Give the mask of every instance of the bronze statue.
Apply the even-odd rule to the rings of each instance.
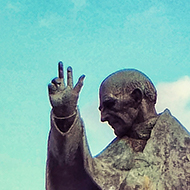
[[[117,137],[98,155],[92,159],[86,139],[84,128],[77,105],[79,94],[83,84],[84,74],[80,77],[76,85],[73,87],[72,67],[67,68],[67,86],[64,82],[63,71],[63,65],[60,61],[59,66],[59,77],[52,80],[51,84],[49,84],[49,96],[52,107],[51,118],[51,128],[48,143],[48,152],[46,178],[46,190],[53,190],[133,190],[144,189],[161,190],[168,189],[185,190],[190,189],[190,134],[171,114],[167,108],[161,115],[156,113],[155,106],[157,94],[154,86],[148,77],[139,71],[132,69],[127,69],[116,72],[107,77],[102,83],[100,87],[100,102],[101,122],[107,121],[114,130]]]

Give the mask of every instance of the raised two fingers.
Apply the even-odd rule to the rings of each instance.
[[[67,86],[71,87],[72,89],[73,87],[73,80],[72,67],[68,67],[67,70]],[[58,64],[58,72],[59,74],[58,75],[61,82],[63,82],[63,83],[65,86],[64,81],[64,74],[63,67],[63,63],[60,61]]]
[[[54,78],[48,86],[49,91],[51,94],[55,93],[55,90],[56,92],[57,88],[60,88],[61,89],[65,87],[64,76],[63,63],[60,61],[58,64],[58,77]],[[74,90],[76,92],[74,93],[79,93],[83,85],[83,81],[85,77],[85,75],[82,75],[79,79],[77,83],[74,88],[73,87],[73,78],[72,67],[68,67],[67,70],[67,86],[68,86]]]

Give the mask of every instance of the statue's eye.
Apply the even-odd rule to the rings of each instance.
[[[103,102],[104,109],[105,108],[110,109],[114,109],[113,108],[115,104],[115,100],[113,99],[109,99],[111,100],[107,100]]]

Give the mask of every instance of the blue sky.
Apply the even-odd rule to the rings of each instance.
[[[112,131],[107,125],[99,123],[98,102],[98,91],[101,81],[108,75],[117,70],[125,68],[132,68],[139,69],[150,77],[158,89],[158,100],[157,109],[159,113],[169,106],[172,113],[190,130],[189,122],[190,106],[190,47],[190,3],[186,0],[177,1],[163,0],[142,1],[120,0],[99,1],[95,0],[35,1],[22,1],[4,0],[0,6],[0,46],[1,50],[0,81],[1,88],[0,95],[1,112],[0,117],[1,122],[0,135],[0,185],[2,190],[39,190],[44,189],[46,149],[49,127],[49,119],[50,105],[48,99],[47,86],[51,79],[57,76],[57,62],[63,60],[65,68],[69,65],[73,66],[75,82],[81,74],[86,74],[85,83],[80,96],[79,105],[86,128],[90,147],[93,155],[99,152],[114,136]]]

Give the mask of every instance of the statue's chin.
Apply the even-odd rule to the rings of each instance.
[[[114,132],[116,136],[121,138],[121,137],[125,136],[125,133],[122,131],[120,131],[116,129],[114,129]]]
[[[130,133],[130,128],[124,127],[120,125],[116,125],[118,126],[112,126],[112,127],[114,130],[114,132],[116,136],[122,138],[120,137],[127,136],[128,136],[128,133]]]

